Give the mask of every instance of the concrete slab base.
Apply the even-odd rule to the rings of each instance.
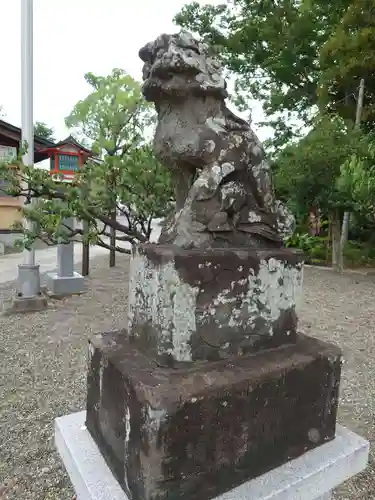
[[[215,500],[330,500],[333,489],[365,468],[368,460],[369,445],[367,441],[343,427],[338,426],[336,439],[327,443],[257,478],[247,482],[219,496]],[[110,470],[85,425],[86,412],[80,412],[55,419],[55,443],[77,494],[77,500],[127,500],[127,497]]]
[[[2,315],[6,316],[16,314],[34,312],[40,311],[46,309],[48,306],[47,298],[43,295],[39,295],[31,297],[16,297],[9,300],[3,302],[2,307]]]
[[[63,277],[54,272],[50,272],[45,274],[45,284],[48,290],[49,294],[53,297],[61,297],[73,295],[83,293],[85,290],[85,281],[83,276],[76,272],[74,272],[73,276]]]

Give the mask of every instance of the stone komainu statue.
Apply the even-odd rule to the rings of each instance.
[[[261,145],[247,123],[233,115],[225,106],[226,91],[219,65],[208,55],[208,48],[185,33],[169,36],[163,35],[140,51],[144,63],[144,95],[155,103],[159,118],[155,139],[155,151],[174,173],[176,184],[176,210],[162,233],[159,244],[140,244],[133,247],[130,261],[127,330],[98,334],[90,343],[87,408],[87,426],[129,499],[134,500],[209,500],[244,482],[264,474],[334,438],[342,355],[338,348],[298,333],[297,301],[302,294],[303,256],[299,251],[282,247],[283,237],[294,222],[275,200],[270,173]]]
[[[269,248],[282,246],[284,238],[293,231],[294,218],[281,203],[275,199],[270,169],[260,142],[248,123],[232,113],[224,103],[228,95],[220,64],[210,55],[208,46],[194,39],[189,33],[183,31],[174,35],[162,35],[141,49],[139,55],[144,62],[143,73],[144,82],[143,91],[146,100],[154,102],[158,115],[158,121],[154,141],[154,149],[160,160],[172,170],[175,182],[176,196],[176,209],[166,222],[158,242],[189,248],[228,247]]]

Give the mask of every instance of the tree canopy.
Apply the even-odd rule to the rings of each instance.
[[[185,5],[175,18],[176,23],[201,37],[210,44],[226,68],[235,79],[235,102],[243,109],[247,109],[251,98],[262,102],[268,124],[274,128],[274,136],[271,141],[277,192],[287,200],[297,214],[306,214],[310,206],[322,210],[325,217],[333,218],[337,230],[342,222],[342,241],[345,242],[350,212],[373,213],[374,159],[371,151],[375,120],[375,0],[241,0],[235,0],[218,6],[204,5],[194,2]],[[365,80],[364,102],[358,107],[358,91],[361,79]],[[358,108],[361,119],[361,130],[353,131]]]
[[[46,123],[37,121],[34,126],[34,134],[42,138],[47,139],[54,143],[55,140],[54,135],[54,131],[52,128],[48,127]]]
[[[374,0],[336,0],[329,2],[322,0],[239,0],[219,6],[201,5],[196,2],[186,5],[174,20],[181,26],[198,34],[211,44],[224,64],[236,76],[237,102],[246,108],[249,97],[261,100],[270,125],[274,126],[277,146],[292,139],[298,130],[289,128],[286,118],[297,117],[302,121],[302,126],[310,125],[311,114],[318,108],[332,111],[340,116],[354,120],[355,112],[355,94],[361,78],[366,78],[366,96],[364,122],[372,121],[371,95],[375,95],[373,54],[375,38]]]
[[[320,57],[321,73],[319,82],[318,95],[322,106],[332,112],[337,113],[349,122],[353,123],[357,104],[357,90],[361,78],[365,78],[365,95],[362,116],[363,128],[367,131],[373,130],[375,122],[375,59],[373,55],[375,51],[375,0],[351,0],[348,4],[339,21],[333,28],[330,35],[320,49]]]
[[[85,79],[92,89],[89,95],[75,105],[71,113],[66,119],[66,125],[77,132],[78,136],[82,136],[90,141],[92,149],[100,156],[105,155],[115,156],[121,158],[130,149],[145,141],[144,130],[152,124],[153,116],[150,106],[143,98],[140,84],[124,71],[120,69],[114,69],[109,76],[97,76],[92,73],[86,73]]]
[[[287,200],[292,203],[293,207],[319,208],[328,214],[337,210],[353,210],[354,200],[350,192],[350,177],[352,170],[348,167],[356,162],[360,163],[363,169],[367,169],[368,147],[369,149],[368,138],[359,131],[352,130],[348,132],[344,122],[341,118],[324,115],[318,117],[313,124],[312,129],[302,139],[285,147],[274,159],[274,166],[276,182],[279,193]],[[342,178],[345,171],[345,180]]]
[[[0,174],[9,181],[8,191],[14,196],[24,196],[33,203],[26,205],[24,211],[27,218],[35,223],[34,230],[25,232],[24,244],[29,247],[37,237],[49,243],[65,242],[72,238],[82,239],[111,249],[115,245],[119,252],[130,252],[121,242],[147,242],[151,235],[153,220],[162,218],[168,214],[173,202],[173,192],[168,170],[163,167],[155,157],[146,132],[152,125],[154,117],[149,105],[142,97],[140,84],[122,70],[114,69],[110,75],[103,77],[89,73],[84,77],[92,89],[88,96],[76,104],[66,122],[76,135],[87,143],[96,154],[74,178],[71,183],[57,182],[51,178],[48,172],[38,169],[32,169],[19,163],[17,168],[9,169],[7,165],[2,165]],[[72,231],[63,221],[68,217],[73,217],[79,222],[86,222],[88,226],[85,230],[80,223]],[[108,239],[112,231],[116,231],[117,244]],[[46,128],[44,124],[37,124],[38,131]],[[122,218],[112,216],[120,211]]]

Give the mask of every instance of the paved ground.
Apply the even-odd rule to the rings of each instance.
[[[23,263],[23,253],[14,253],[0,256],[0,283],[3,283],[17,279],[18,269],[18,265]],[[57,250],[55,246],[36,250],[35,255],[35,262],[40,265],[40,270],[41,274],[56,268]],[[108,250],[98,246],[90,246],[90,258],[94,258],[100,256],[108,256],[109,252]],[[77,264],[81,262],[82,258],[82,245],[79,243],[75,243],[74,247],[75,261]],[[151,241],[157,241],[160,234],[160,225],[158,221],[156,221],[152,224],[153,230]],[[129,243],[118,241],[117,245],[121,247],[129,249],[131,246]],[[116,219],[121,223],[126,223],[123,216]],[[81,271],[78,267],[76,271]],[[121,233],[118,233],[120,238]]]
[[[80,297],[51,303],[48,311],[26,316],[16,316],[0,319],[0,498],[12,500],[70,500],[73,492],[53,444],[53,419],[57,416],[84,409],[85,401],[86,356],[87,338],[92,332],[120,327],[124,324],[127,298],[128,258],[120,255],[116,268],[109,270],[107,258],[98,257],[94,263],[92,276],[88,281],[89,291]],[[307,268],[306,273],[304,302],[301,313],[301,329],[309,334],[338,343],[344,350],[345,360],[341,394],[340,422],[374,442],[375,438],[374,408],[375,404],[375,327],[375,282],[373,278],[358,275],[336,276],[329,271]],[[375,498],[374,455],[366,472],[342,487],[337,494],[337,500],[371,500]],[[0,286],[0,299],[11,295],[11,285],[4,284]]]
[[[4,283],[17,279],[18,265],[23,263],[23,253],[15,253],[1,256],[0,261],[0,283]],[[40,265],[40,272],[43,273],[52,270],[56,268],[57,251],[56,247],[49,247],[35,251],[35,256],[36,263]],[[103,248],[96,246],[90,246],[90,258],[95,258],[95,257],[108,255],[109,251]],[[78,264],[82,259],[82,245],[79,243],[75,243],[75,262]]]

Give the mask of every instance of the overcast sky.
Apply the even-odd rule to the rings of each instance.
[[[187,1],[180,0],[34,0],[34,121],[42,121],[55,130],[55,138],[64,139],[69,133],[64,124],[64,119],[70,112],[77,101],[84,98],[89,90],[84,81],[84,74],[89,71],[100,75],[108,75],[114,67],[122,68],[135,78],[140,80],[142,63],[138,57],[138,51],[141,46],[163,32],[169,33],[179,31],[172,23],[173,17]],[[21,126],[21,87],[20,48],[21,0],[0,0],[0,14],[1,24],[0,37],[1,57],[0,103],[4,108],[6,120],[17,126]],[[260,120],[259,107],[253,108],[253,121]],[[207,0],[200,3],[222,3],[222,0]],[[265,135],[260,133],[262,140]]]

